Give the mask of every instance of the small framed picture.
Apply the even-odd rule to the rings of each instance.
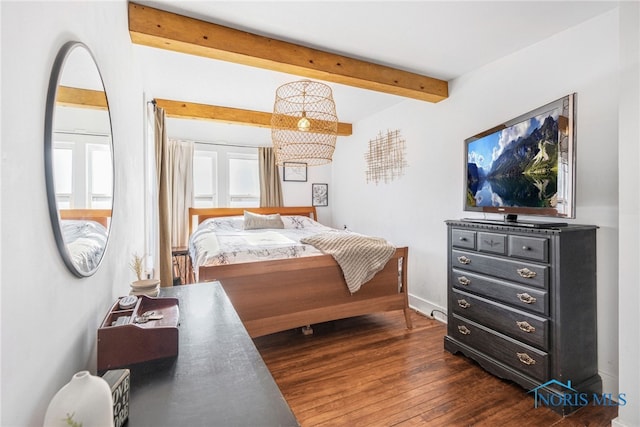
[[[283,162],[283,180],[288,181],[307,182],[307,163]]]
[[[312,183],[312,206],[328,206],[328,184],[318,183]]]

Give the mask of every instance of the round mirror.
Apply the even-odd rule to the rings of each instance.
[[[55,60],[48,88],[45,121],[45,172],[48,202],[53,231],[60,254],[71,272],[80,277],[90,276],[97,270],[106,248],[111,222],[113,191],[112,133],[107,99],[102,79],[94,59],[87,46],[79,42],[69,42],[62,47]]]

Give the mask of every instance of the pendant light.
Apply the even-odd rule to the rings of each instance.
[[[271,121],[272,139],[277,164],[282,166],[284,162],[303,162],[310,166],[331,163],[336,142],[338,121],[331,88],[325,84],[308,80],[303,80],[285,84],[276,89],[274,108]]]

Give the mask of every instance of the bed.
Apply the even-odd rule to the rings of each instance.
[[[59,209],[60,218],[63,220],[80,220],[93,221],[97,222],[106,228],[108,227],[111,219],[111,209]]]
[[[59,209],[61,232],[68,252],[72,262],[80,270],[84,272],[89,272],[97,268],[105,250],[108,236],[108,229],[111,217],[111,210],[107,209]]]
[[[280,207],[276,208],[190,208],[190,238],[189,250],[196,276],[199,282],[218,280],[223,287],[252,338],[299,327],[306,327],[318,323],[377,312],[403,310],[407,329],[412,327],[407,291],[407,247],[397,247],[389,260],[379,272],[356,292],[351,293],[344,279],[343,271],[331,255],[305,253],[293,258],[279,259],[268,259],[263,261],[231,263],[223,262],[218,265],[202,265],[198,260],[199,255],[193,244],[193,237],[205,221],[215,218],[243,216],[245,210],[264,215],[278,213],[284,218],[288,216],[309,218],[317,220],[315,207]]]

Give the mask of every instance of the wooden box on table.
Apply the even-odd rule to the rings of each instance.
[[[157,359],[178,356],[178,333],[179,311],[177,298],[154,298],[143,295],[137,297],[135,304],[129,308],[121,308],[121,298],[116,301],[106,315],[97,333],[97,368],[99,372]],[[153,312],[153,316],[143,316],[149,312]]]

